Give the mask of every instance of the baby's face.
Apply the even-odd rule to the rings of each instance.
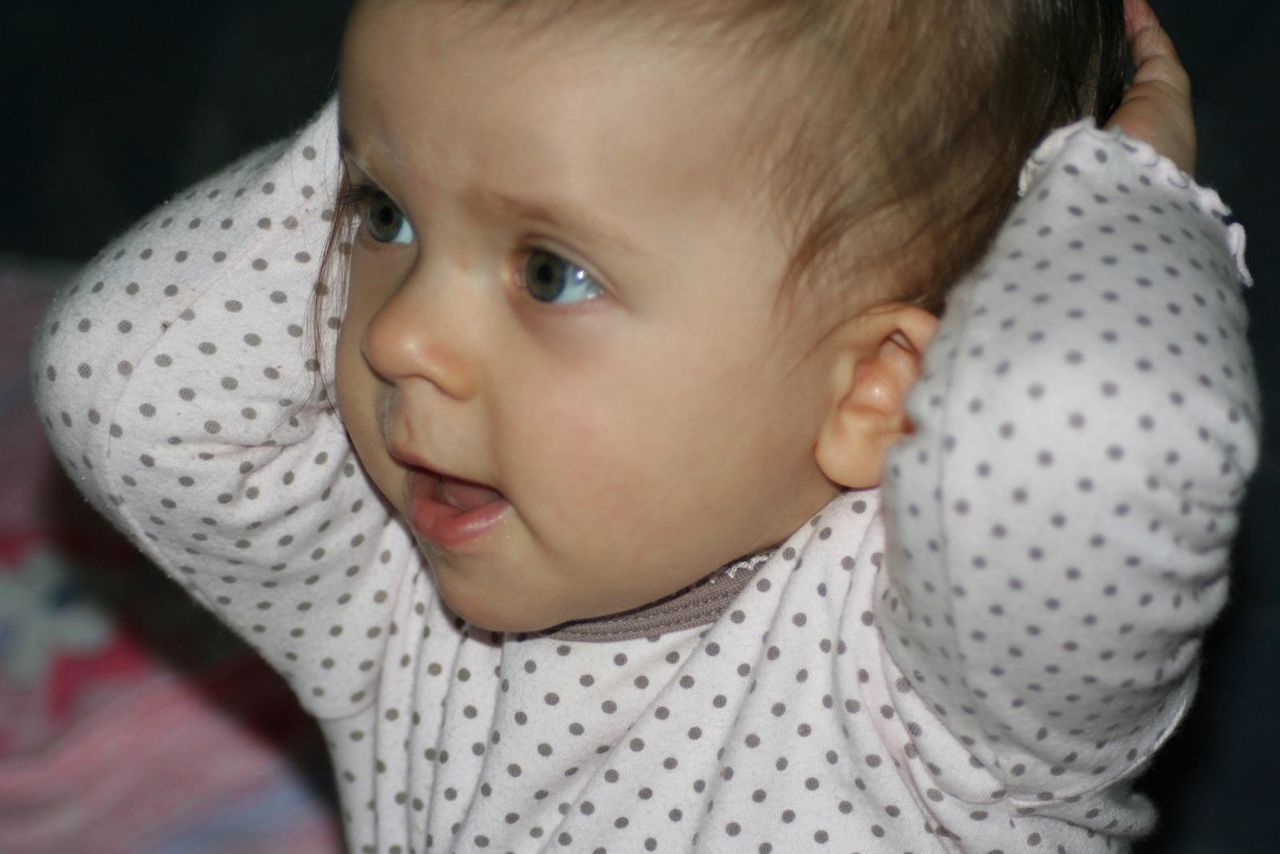
[[[339,407],[363,464],[388,500],[413,528],[448,605],[472,623],[498,630],[532,630],[633,608],[674,593],[732,560],[780,542],[837,493],[814,461],[813,440],[834,392],[821,319],[800,313],[781,322],[776,305],[789,254],[762,175],[743,159],[743,134],[761,132],[751,113],[760,90],[714,49],[681,47],[643,36],[621,37],[571,20],[534,30],[514,17],[487,24],[453,4],[374,1],[358,7],[345,47],[340,96],[347,162],[353,183],[373,186],[351,261],[349,297],[338,353]]]

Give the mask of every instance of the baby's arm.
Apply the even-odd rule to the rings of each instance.
[[[880,576],[877,618],[889,654],[921,702],[918,713],[933,716],[956,736],[979,774],[939,776],[938,787],[974,801],[1007,796],[1037,812],[1059,811],[1113,832],[1096,804],[1075,805],[1079,796],[1134,773],[1166,738],[1192,699],[1201,636],[1225,600],[1228,551],[1243,490],[1256,459],[1258,411],[1241,294],[1243,232],[1222,222],[1226,212],[1214,193],[1200,189],[1148,146],[1086,126],[1059,132],[1040,150],[1026,194],[983,269],[953,295],[910,405],[918,433],[893,450],[885,489],[891,547],[889,571]],[[954,747],[922,741],[916,745],[924,761],[943,769],[956,763],[935,760]]]
[[[413,560],[399,526],[393,525],[358,465],[337,417],[318,396],[310,303],[327,237],[338,171],[333,103],[316,120],[292,139],[257,152],[161,208],[109,248],[58,295],[39,329],[32,362],[36,392],[53,447],[81,491],[155,562],[238,631],[289,677],[314,714],[344,715],[363,702],[380,669],[395,601]],[[321,344],[331,354],[334,334],[328,323]]]

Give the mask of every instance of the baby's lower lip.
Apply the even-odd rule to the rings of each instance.
[[[411,474],[409,518],[412,526],[423,539],[443,549],[457,549],[477,540],[499,523],[509,505],[502,494],[487,487],[441,476],[423,469]]]

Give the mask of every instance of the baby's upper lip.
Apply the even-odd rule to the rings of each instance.
[[[396,461],[404,465],[424,470],[430,473],[438,475],[447,475],[448,473],[432,464],[422,456],[410,450],[396,446],[388,446],[388,453]]]
[[[450,471],[439,467],[419,454],[407,449],[396,446],[388,446],[388,453],[395,461],[440,479],[453,480],[465,484],[471,484],[488,487],[490,485],[461,476]]]

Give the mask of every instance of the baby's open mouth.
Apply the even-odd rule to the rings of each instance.
[[[436,480],[435,495],[437,500],[464,512],[471,511],[490,503],[504,499],[502,493],[490,487],[453,477],[430,472],[429,474]]]
[[[509,505],[503,494],[495,488],[418,467],[411,475],[410,502],[408,520],[421,537],[439,547],[446,549],[462,548],[479,539],[503,519]]]

